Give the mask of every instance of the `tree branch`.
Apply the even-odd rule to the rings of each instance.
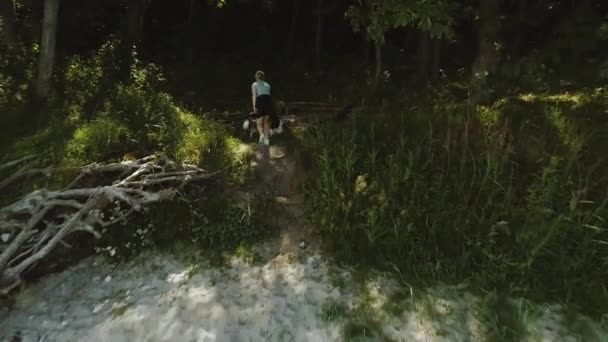
[[[218,173],[208,173],[193,165],[182,165],[152,155],[135,161],[106,164],[93,164],[77,168],[82,172],[63,190],[53,190],[41,189],[29,193],[13,203],[0,209],[0,230],[9,232],[3,234],[0,243],[0,291],[4,292],[9,291],[20,283],[21,275],[47,256],[59,245],[65,245],[64,239],[70,234],[77,231],[85,231],[97,238],[103,237],[98,228],[104,228],[125,220],[134,212],[149,204],[173,199],[178,192],[175,187],[211,178]],[[94,187],[79,188],[78,183],[85,177],[100,174],[120,173],[119,178],[113,181],[110,185],[101,183]],[[112,209],[111,204],[118,201],[125,204],[128,209]],[[44,168],[39,171],[52,172],[63,169]],[[103,213],[109,211],[108,219],[104,219]],[[162,190],[154,190],[160,185],[164,186]],[[108,177],[102,177],[106,182]]]

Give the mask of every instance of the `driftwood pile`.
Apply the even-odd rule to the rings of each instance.
[[[97,238],[101,237],[101,232],[103,228],[122,221],[134,212],[140,211],[148,204],[172,199],[185,184],[208,179],[215,176],[193,165],[176,163],[157,156],[149,156],[141,159],[107,164],[92,164],[75,169],[77,175],[67,187],[58,190],[40,189],[26,194],[11,204],[0,208],[0,294],[5,294],[21,284],[23,274],[29,271],[59,245],[68,245],[64,240],[72,233],[80,231],[88,232]],[[59,168],[31,168],[35,156],[30,156],[0,165],[0,172],[6,173],[12,168],[19,169],[0,182],[0,193],[6,194],[5,188],[27,177],[40,176],[49,176],[54,173],[67,171]]]

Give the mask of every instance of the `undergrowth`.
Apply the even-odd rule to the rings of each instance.
[[[8,161],[32,154],[40,155],[35,167],[55,166],[59,170],[44,177],[32,178],[15,185],[1,196],[0,204],[8,204],[27,192],[40,188],[61,189],[77,176],[79,165],[137,159],[152,154],[167,156],[175,161],[194,164],[210,172],[217,172],[216,180],[202,188],[181,189],[177,200],[153,205],[129,220],[104,229],[103,237],[97,244],[96,250],[119,259],[131,257],[143,249],[153,246],[168,247],[178,241],[186,241],[199,247],[218,249],[235,247],[243,241],[254,241],[268,234],[271,229],[260,221],[268,204],[262,199],[244,196],[228,196],[223,193],[252,179],[249,161],[253,151],[233,135],[228,127],[178,107],[170,95],[162,91],[165,80],[161,71],[156,65],[143,63],[134,51],[125,57],[119,41],[111,39],[89,56],[71,56],[64,65],[58,66],[56,92],[41,109],[46,117],[40,130],[34,125],[20,134],[13,134],[2,147],[3,160]],[[30,50],[19,50],[0,63],[0,109],[15,113],[16,118],[3,116],[3,124],[10,127],[27,122],[28,117],[18,118],[16,114],[23,114],[31,100],[28,85],[34,65]],[[20,74],[14,73],[18,65],[27,69]]]
[[[72,56],[59,71],[57,92],[44,109],[48,117],[43,128],[4,145],[3,151],[7,159],[34,153],[44,154],[51,163],[66,165],[79,165],[94,162],[140,157],[152,153],[160,153],[176,160],[195,164],[211,171],[221,171],[228,181],[241,184],[247,180],[248,160],[252,153],[224,126],[178,107],[170,95],[162,91],[165,80],[160,68],[153,64],[146,64],[139,60],[134,50],[129,57],[129,66],[125,73],[119,40],[110,40],[89,56]],[[0,105],[19,110],[27,103],[27,93],[23,94],[23,103],[14,103],[7,100],[17,97],[19,88],[6,86],[7,95],[0,97]],[[14,63],[7,63],[6,69],[1,65],[0,76],[6,74]],[[4,75],[0,80],[14,79]]]
[[[572,94],[555,95],[539,94],[504,99],[489,106],[473,108],[456,100],[444,91],[433,94],[427,102],[421,96],[414,102],[403,101],[400,111],[380,113],[369,110],[358,113],[351,122],[336,125],[319,122],[308,132],[307,147],[313,173],[306,186],[310,218],[328,249],[344,260],[397,270],[418,280],[455,282],[472,281],[482,289],[504,291],[537,299],[565,302],[578,305],[585,312],[602,315],[608,306],[608,292],[604,284],[608,276],[608,189],[605,147],[608,125],[604,110],[608,97],[608,89],[594,89]]]
[[[192,191],[171,202],[161,203],[145,208],[143,212],[127,221],[118,223],[104,229],[102,240],[98,242],[97,251],[118,260],[129,259],[145,249],[151,247],[170,250],[176,241],[180,241],[201,250],[215,250],[222,251],[234,249],[238,255],[244,255],[242,244],[258,241],[272,233],[272,227],[262,220],[268,213],[272,204],[266,200],[252,196],[242,196],[234,198],[219,196],[214,192],[208,196],[201,196],[197,191]]]

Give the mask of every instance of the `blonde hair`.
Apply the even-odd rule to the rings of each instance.
[[[265,75],[263,71],[257,71],[255,74],[255,79],[258,80],[263,80],[265,79]]]

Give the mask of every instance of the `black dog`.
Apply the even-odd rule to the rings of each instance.
[[[344,107],[338,111],[334,117],[334,122],[339,122],[345,120],[350,117],[355,107],[351,104],[349,104]]]
[[[248,130],[250,133],[250,137],[257,132],[256,122],[254,121],[261,117],[253,112],[252,111],[244,121],[242,126],[244,130]],[[274,115],[270,115],[271,126],[270,129],[270,136],[271,136],[283,133],[284,129],[284,121],[279,118],[278,116],[273,114]]]

